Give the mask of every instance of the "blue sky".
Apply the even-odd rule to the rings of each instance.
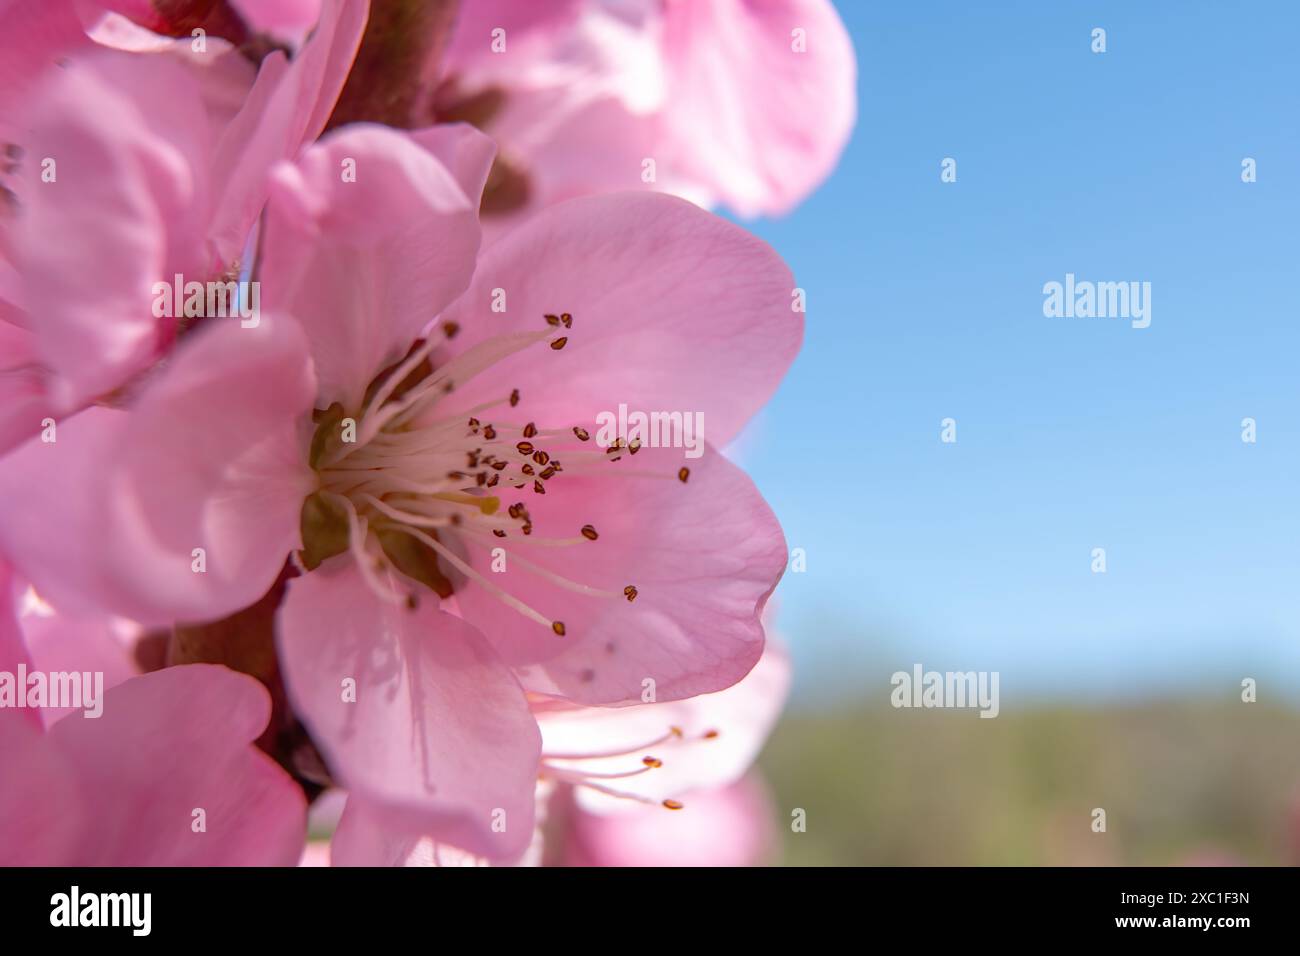
[[[1163,2],[841,3],[860,60],[858,129],[834,177],[787,219],[745,224],[780,250],[809,296],[805,349],[747,445],[745,463],[809,564],[804,574],[787,574],[778,592],[780,627],[794,648],[800,696],[888,692],[888,674],[918,661],[932,668],[1000,670],[1004,710],[1017,700],[1144,695],[1157,688],[1233,695],[1242,677],[1256,677],[1262,696],[1300,692],[1300,330],[1300,59],[1294,55],[1300,4]],[[1151,327],[1112,318],[1044,318],[1042,285],[1068,273],[1098,281],[1150,281]],[[1107,53],[1090,51],[1092,28],[1107,29]],[[957,420],[957,443],[940,442],[940,421]],[[1242,443],[1240,422],[1257,419],[1258,443]],[[944,157],[957,160],[957,183],[939,181]],[[1107,574],[1090,571],[1094,547],[1106,548]],[[1257,160],[1258,182],[1240,181],[1244,157]]]

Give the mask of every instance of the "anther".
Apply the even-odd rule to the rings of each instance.
[[[592,525],[588,524],[583,526],[581,529],[581,534],[589,540],[594,541],[598,539],[598,534],[596,530]]]

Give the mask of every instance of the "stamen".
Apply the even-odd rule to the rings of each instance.
[[[558,623],[557,634],[563,634],[563,624],[551,621],[529,606],[494,584],[429,535],[404,525],[398,525],[394,529],[410,535],[428,546],[463,573],[493,593],[506,604],[524,616],[542,625],[549,626],[555,630]]]
[[[599,752],[559,754],[549,753],[545,754],[546,760],[591,760],[626,756],[647,750],[675,739],[683,738],[683,732],[680,728],[673,726],[665,734],[650,741],[625,749]]]

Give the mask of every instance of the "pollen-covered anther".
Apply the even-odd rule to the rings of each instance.
[[[581,427],[575,426],[573,429],[575,436],[581,441],[585,442],[589,440],[590,436],[589,432]]]
[[[628,585],[623,590],[624,595],[629,603],[633,602],[639,594],[638,589],[632,585]]]
[[[552,629],[555,634],[562,637],[566,635],[566,628],[562,621],[554,621],[550,624]]]
[[[563,349],[567,343],[568,337],[562,336],[555,339],[550,342],[550,348],[557,351]]]
[[[645,766],[653,768],[659,768],[663,766],[662,760],[652,756],[646,756],[642,758],[642,762]]]
[[[598,540],[598,534],[594,526],[589,524],[583,526],[581,529],[582,536],[589,540],[594,541]]]
[[[662,806],[670,810],[680,810],[684,808],[684,804],[677,800],[673,799],[666,799],[662,801]]]
[[[682,483],[687,483],[690,473],[690,469],[684,466],[679,469],[677,476]]]
[[[509,400],[509,404],[511,407],[515,407],[519,404],[520,398],[520,390],[516,388],[512,390]]]
[[[519,441],[516,446],[517,451],[522,455],[531,455],[534,451],[534,447],[531,442],[525,441]]]
[[[536,436],[537,430],[535,423],[530,422],[523,428],[523,438],[530,439]]]

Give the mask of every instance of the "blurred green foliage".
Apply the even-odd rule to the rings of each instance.
[[[779,725],[760,762],[774,793],[784,833],[784,863],[791,865],[1171,865],[1221,861],[1255,865],[1300,864],[1300,833],[1296,830],[1300,793],[1300,713],[1264,704],[1229,701],[1211,703],[1178,701],[1002,712],[996,719],[982,719],[972,710],[896,710],[884,704],[863,705],[850,712],[789,712]],[[807,832],[792,833],[789,824],[792,808],[806,810]],[[1107,833],[1092,832],[1092,809],[1106,809]]]

